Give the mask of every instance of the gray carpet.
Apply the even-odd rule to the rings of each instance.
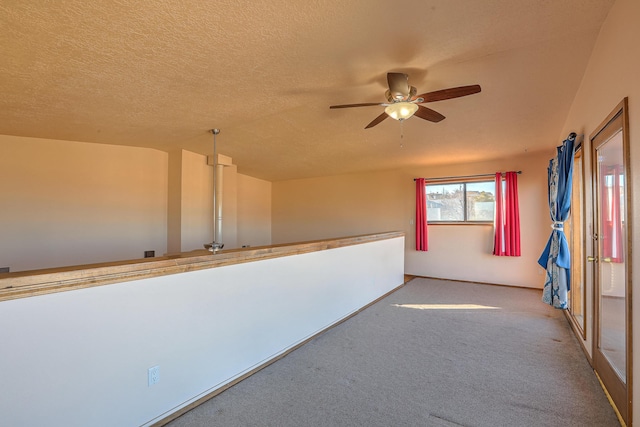
[[[169,427],[192,426],[386,426],[619,426],[618,421],[563,314],[541,303],[541,291],[505,287],[416,278],[394,293],[345,322],[331,329],[285,357],[170,423]]]

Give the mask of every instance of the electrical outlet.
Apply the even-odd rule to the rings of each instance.
[[[159,366],[155,366],[148,369],[148,387],[152,386],[156,384],[160,381],[160,368]]]

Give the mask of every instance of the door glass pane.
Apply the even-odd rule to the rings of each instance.
[[[626,279],[625,257],[627,240],[625,226],[625,186],[623,146],[622,132],[618,132],[611,139],[598,149],[598,180],[599,222],[600,226],[598,243],[599,255],[600,332],[599,348],[624,383],[626,377],[626,291],[625,287]]]

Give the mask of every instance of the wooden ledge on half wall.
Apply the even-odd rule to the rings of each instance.
[[[215,254],[203,249],[169,256],[74,266],[0,274],[0,301],[15,299],[123,282],[243,263],[272,258],[282,257],[396,238],[404,237],[404,232],[387,232],[321,240],[225,250],[220,251]]]

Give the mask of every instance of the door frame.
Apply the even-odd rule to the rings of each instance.
[[[581,337],[583,349],[590,361],[590,356],[584,345],[588,333],[591,333],[591,328],[587,327],[590,317],[587,312],[588,305],[587,290],[587,274],[589,267],[589,263],[585,261],[587,252],[587,242],[590,241],[585,224],[589,221],[587,214],[587,192],[589,188],[585,179],[585,172],[589,167],[586,160],[586,153],[588,149],[581,139],[576,146],[573,161],[572,193],[571,212],[569,219],[569,236],[572,272],[571,277],[571,288],[569,292],[569,305],[567,313],[575,333]],[[575,303],[577,299],[581,300],[582,319],[577,318],[575,312]],[[576,159],[579,159],[580,168],[576,169]],[[580,287],[576,290],[576,283],[579,279]],[[576,182],[577,182],[580,190],[576,193]],[[565,222],[565,235],[567,230],[567,222]],[[576,269],[580,274],[573,274]],[[577,239],[579,243],[575,244]]]
[[[590,136],[591,154],[592,225],[594,232],[591,240],[593,247],[592,252],[596,261],[591,263],[593,267],[593,284],[592,353],[593,367],[616,406],[622,418],[628,426],[632,418],[632,380],[633,376],[632,315],[632,247],[631,243],[632,237],[631,189],[629,143],[628,108],[628,99],[624,98]],[[625,384],[622,388],[619,384],[618,377],[599,350],[600,324],[600,298],[599,243],[597,233],[599,233],[598,220],[600,213],[600,202],[597,189],[598,181],[597,149],[603,144],[594,145],[594,140],[607,130],[608,126],[618,119],[620,117],[623,143],[623,154],[625,183],[624,194],[626,230],[625,294],[626,302],[625,306],[626,372]],[[611,137],[617,133],[617,126],[615,131],[611,133]],[[608,142],[609,136],[605,134]]]

